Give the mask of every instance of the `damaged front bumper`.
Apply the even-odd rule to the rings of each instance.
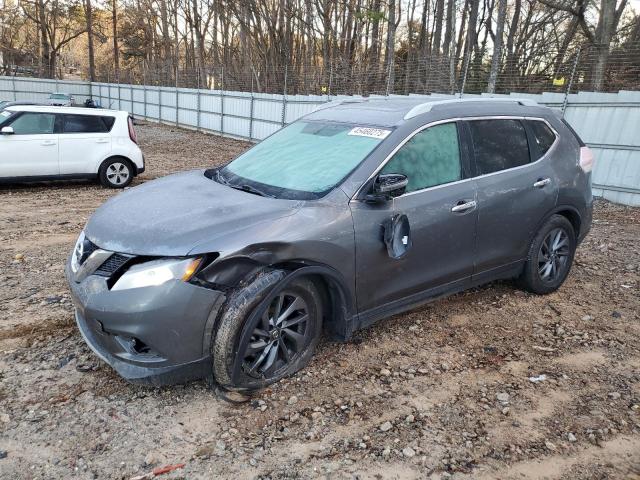
[[[222,292],[175,280],[157,286],[118,291],[110,291],[106,278],[96,275],[91,275],[79,283],[72,279],[69,261],[65,272],[71,291],[77,325],[85,341],[94,352],[128,381],[153,385],[174,384],[205,377],[211,373],[210,345],[217,313],[225,298]]]

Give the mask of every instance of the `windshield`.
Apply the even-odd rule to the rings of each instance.
[[[2,110],[4,111],[0,111],[0,127],[12,116],[13,112],[6,110]]]
[[[69,97],[69,95],[65,94],[51,94],[49,98],[52,99],[68,99]]]
[[[247,185],[267,192],[271,195],[284,198],[305,199],[319,198],[340,182],[389,134],[390,130],[326,122],[298,121],[275,133],[240,156],[221,171],[225,181],[233,185]]]

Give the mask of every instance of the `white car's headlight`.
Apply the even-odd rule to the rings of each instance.
[[[201,258],[192,258],[179,260],[171,259],[164,259],[151,261],[135,265],[128,269],[116,282],[111,289],[112,291],[129,289],[160,285],[168,281],[178,279],[185,281],[189,281],[196,271],[202,260]]]

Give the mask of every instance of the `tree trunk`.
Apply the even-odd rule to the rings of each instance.
[[[386,58],[385,61],[386,63],[385,68],[387,76],[387,86],[386,90],[387,94],[393,93],[395,84],[395,44],[396,22],[396,0],[389,0],[389,8],[387,28]]]
[[[94,83],[96,79],[95,70],[95,59],[93,37],[93,21],[91,0],[85,0],[85,9],[86,25],[88,41],[88,49],[89,71],[89,80]]]
[[[113,40],[114,58],[114,62],[115,76],[118,83],[120,80],[120,73],[119,50],[118,40],[117,19],[117,0],[112,0],[112,20]]]
[[[498,0],[498,13],[495,38],[494,41],[494,51],[493,53],[487,89],[488,93],[495,93],[496,83],[502,54],[504,27],[506,15],[507,4],[507,0]]]

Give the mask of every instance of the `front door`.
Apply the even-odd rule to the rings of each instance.
[[[473,268],[475,233],[477,215],[475,182],[468,178],[466,157],[462,152],[457,123],[451,122],[426,128],[412,136],[383,167],[380,173],[406,174],[409,182],[405,193],[383,204],[371,204],[361,200],[352,200],[351,207],[355,229],[356,251],[356,281],[358,308],[365,322],[368,313],[374,316],[398,310],[444,291],[469,284]],[[411,246],[401,258],[391,258],[383,240],[383,224],[398,213],[406,215],[410,226]]]
[[[477,174],[479,220],[477,234],[477,252],[475,274],[487,274],[491,276],[492,271],[516,265],[526,257],[531,241],[541,222],[556,204],[558,187],[549,157],[536,158],[541,152],[532,128],[528,137],[524,119],[488,119],[469,121],[468,125],[471,134]],[[547,138],[545,148],[551,147]]]
[[[55,114],[50,113],[24,112],[6,124],[1,125],[11,127],[15,133],[0,135],[0,177],[50,176],[59,174],[58,153],[58,136],[55,132]]]

